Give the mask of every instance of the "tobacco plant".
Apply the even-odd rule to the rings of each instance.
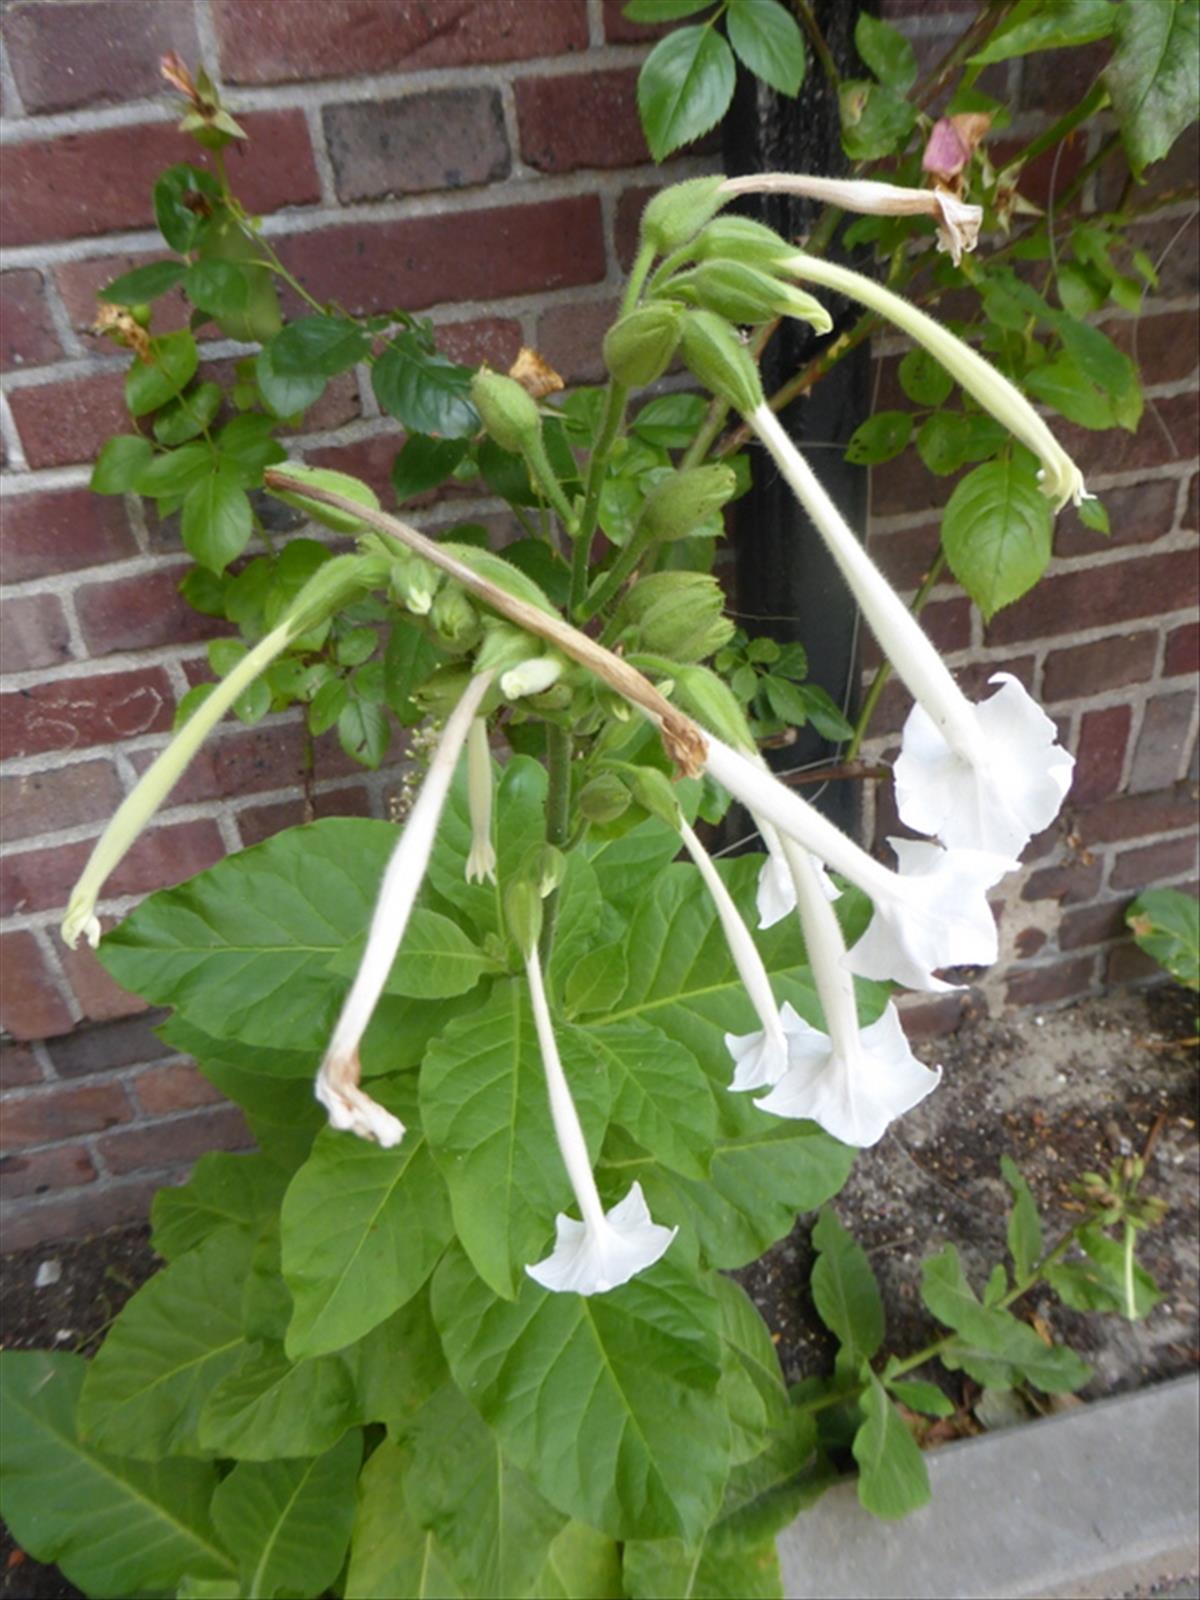
[[[1040,1282],[1071,1304],[1144,1315],[1154,1290],[1134,1261],[1134,1233],[1157,1219],[1135,1164],[1082,1180],[1083,1220],[1047,1250],[1030,1193],[1010,1164],[1009,1255],[977,1297],[951,1245],[924,1265],[923,1300],[950,1332],[921,1352],[884,1354],[881,1306],[862,1253],[827,1209],[815,1226],[814,1303],[841,1346],[834,1373],[788,1390],[763,1319],[731,1276],[838,1193],[854,1159],[941,1079],[913,1055],[891,997],[894,985],[937,991],[943,969],[996,958],[989,893],[1061,807],[1073,766],[1051,722],[1011,676],[978,706],[965,699],[915,619],[867,558],[764,396],[745,330],[791,316],[828,335],[833,291],[911,336],[923,392],[941,407],[957,384],[972,431],[993,429],[1039,523],[1087,491],[1077,466],[1001,367],[888,288],[729,210],[750,187],[791,185],[885,221],[928,213],[952,263],[968,260],[984,217],[961,182],[837,184],[796,175],[685,181],[650,202],[618,318],[603,343],[609,383],[569,395],[531,351],[507,374],[467,370],[438,355],[430,326],[398,310],[366,319],[318,302],[285,325],[275,287],[310,299],[230,189],[222,152],[242,132],[204,75],[166,64],[212,165],[171,168],[154,193],[168,256],[106,288],[101,327],[133,355],[125,388],[134,429],[103,449],[92,487],[150,496],[197,560],[184,594],[240,631],[209,649],[216,679],[184,697],[176,733],[110,822],[70,899],[63,937],[87,937],[118,982],[172,1012],[159,1034],[244,1111],[256,1151],[211,1154],[153,1202],[153,1245],[167,1265],[123,1308],[91,1362],[67,1353],[6,1352],[5,1513],[22,1544],[96,1596],[634,1596],[779,1594],[773,1536],[840,1471],[858,1463],[863,1504],[899,1516],[928,1493],[912,1417],[946,1410],[945,1391],[909,1374],[934,1359],[986,1386],[1077,1389],[1088,1369],[1008,1310]],[[896,868],[878,862],[766,770],[758,741],[810,716],[836,737],[851,733],[798,654],[736,632],[708,567],[746,463],[708,450],[731,412],[793,487],[915,704],[894,773],[899,814],[922,839],[895,840]],[[400,823],[334,818],[289,830],[145,901],[115,929],[100,923],[103,883],[227,710],[249,722],[293,704],[370,766],[382,761],[394,722],[414,729],[425,764]],[[334,377],[359,363],[408,436],[392,473],[398,497],[477,478],[509,503],[525,534],[497,551],[470,525],[431,538],[385,511],[368,485],[289,459],[281,439]],[[752,813],[767,853],[714,862],[702,839],[734,796]],[[209,322],[246,347],[229,393],[199,374],[194,330]],[[179,285],[194,310],[188,330],[155,334],[152,300]],[[703,393],[654,390],[675,361]],[[324,532],[281,539],[294,512]]]

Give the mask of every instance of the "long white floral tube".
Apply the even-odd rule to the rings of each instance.
[[[1057,510],[1070,501],[1077,505],[1088,496],[1081,471],[1058,442],[1049,427],[1019,390],[982,355],[911,303],[863,275],[826,260],[798,251],[778,264],[800,278],[831,288],[879,312],[914,338],[990,413],[1041,460],[1039,479],[1043,492],[1054,501]]]
[[[749,175],[725,180],[719,191],[725,194],[789,193],[803,196],[856,213],[879,215],[927,215],[938,224],[938,249],[950,252],[956,266],[962,254],[975,249],[983,214],[980,206],[963,202],[942,188],[912,188],[866,180],[838,179],[805,174],[780,172]]]
[[[1000,692],[978,707],[965,698],[927,635],[854,536],[810,466],[770,409],[763,405],[748,420],[813,521],[885,654],[918,703],[905,730],[903,751],[896,770],[898,809],[905,823],[919,831],[935,833],[947,844],[1018,857],[1030,837],[1054,821],[1070,783],[1074,759],[1057,744],[1057,730],[1016,679],[1002,674]]]
[[[392,966],[424,877],[445,801],[465,739],[494,675],[487,672],[474,676],[446,722],[415,802],[385,870],[362,959],[340,1014],[316,1080],[314,1093],[327,1110],[331,1125],[387,1146],[398,1143],[404,1132],[403,1125],[359,1089],[359,1046]]]
[[[787,1069],[787,1046],[781,1017],[762,958],[733,900],[702,843],[681,815],[677,822],[681,837],[714,903],[738,974],[762,1026],[759,1032],[744,1036],[726,1035],[724,1040],[737,1067],[731,1087],[737,1090],[757,1089],[775,1083]]]
[[[491,837],[492,797],[492,769],[486,722],[483,718],[475,717],[472,721],[467,741],[467,772],[468,806],[471,829],[471,844],[465,868],[465,877],[468,882],[488,880],[495,883],[496,854]]]
[[[71,894],[61,929],[64,942],[73,949],[82,932],[93,947],[98,944],[101,930],[95,907],[103,885],[180,777],[206,737],[245,690],[288,645],[295,633],[292,625],[285,621],[260,641],[210,693],[154,761],[112,817],[93,850]]]
[[[655,1263],[666,1251],[678,1230],[653,1224],[639,1183],[634,1183],[625,1198],[605,1214],[594,1179],[583,1132],[557,1048],[535,941],[526,953],[526,969],[535,1024],[546,1080],[553,1124],[562,1159],[583,1220],[578,1222],[561,1212],[556,1218],[556,1245],[548,1257],[525,1268],[528,1275],[548,1290],[586,1295],[608,1292]]]

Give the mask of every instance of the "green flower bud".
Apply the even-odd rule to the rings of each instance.
[[[458,584],[444,584],[434,599],[430,613],[430,623],[438,637],[438,642],[455,653],[461,653],[471,648],[480,638],[482,625],[474,606]]]
[[[731,215],[718,217],[703,230],[693,242],[691,252],[696,262],[724,259],[770,270],[776,262],[795,254],[796,247],[770,228],[749,218]]]
[[[678,827],[680,816],[679,806],[670,781],[665,774],[654,768],[638,767],[629,769],[634,798],[648,812],[673,827]]]
[[[488,433],[500,447],[513,453],[522,453],[541,438],[541,420],[537,405],[524,388],[515,380],[483,367],[474,376],[471,386],[471,397]]]
[[[532,847],[523,858],[518,875],[520,879],[532,884],[543,899],[557,889],[561,883],[567,867],[567,858],[561,850],[546,841]]]
[[[392,557],[389,575],[389,586],[392,597],[414,615],[424,616],[429,614],[436,593],[441,582],[441,574],[420,556],[406,552]]]
[[[665,372],[678,346],[680,333],[680,313],[675,307],[663,302],[652,302],[621,318],[606,334],[603,344],[603,353],[606,366],[615,380],[627,387],[641,387],[654,382]]]
[[[755,267],[729,260],[713,260],[671,278],[668,289],[734,323],[743,324],[760,324],[785,315],[808,322],[820,333],[827,333],[833,325],[831,317],[815,298]]]
[[[666,255],[682,246],[727,203],[727,197],[720,193],[724,178],[719,175],[688,180],[663,190],[648,203],[642,214],[640,225],[640,237],[643,243],[652,245],[658,255]]]
[[[379,498],[368,485],[350,475],[332,470],[313,467],[288,461],[275,469],[291,478],[307,482],[315,487],[345,496],[372,510],[381,510]],[[352,514],[309,499],[303,495],[273,488],[268,480],[266,487],[278,499],[298,509],[307,516],[338,532],[357,533],[364,531],[366,525]]]
[[[581,814],[590,822],[604,824],[614,821],[629,808],[631,796],[627,787],[615,773],[601,772],[587,782],[581,790],[578,799]]]
[[[748,414],[765,402],[758,370],[751,356],[729,324],[714,313],[702,310],[685,313],[682,320],[681,339],[684,360],[690,369],[713,394],[726,401],[739,412]]]
[[[475,670],[480,673],[487,670],[502,673],[528,659],[537,650],[537,644],[531,637],[520,629],[507,622],[489,619],[484,621],[484,635],[483,642],[475,658]]]
[[[674,701],[680,708],[737,750],[757,752],[757,746],[749,728],[741,705],[725,681],[710,669],[696,664],[675,668]]]
[[[523,879],[517,879],[508,885],[504,895],[504,907],[505,919],[510,933],[523,955],[526,955],[536,947],[541,934],[543,915],[542,899],[533,883]]]
[[[672,472],[656,485],[647,498],[643,510],[639,530],[655,541],[668,542],[684,538],[696,532],[706,533],[712,530],[704,526],[735,495],[737,484],[736,475],[732,468],[722,464],[709,465]]]
[[[642,649],[684,662],[701,660],[726,644],[734,633],[734,624],[723,615],[724,596],[715,578],[703,573],[670,571],[651,575],[635,584],[623,601],[618,617],[623,624],[636,630]]]

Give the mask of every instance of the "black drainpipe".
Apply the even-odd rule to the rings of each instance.
[[[763,449],[753,447],[753,488],[736,504],[733,529],[738,620],[751,635],[804,644],[809,656],[811,681],[826,689],[853,722],[858,700],[855,607],[822,542]],[[808,75],[797,99],[784,98],[740,70],[735,98],[722,128],[724,169],[731,176],[775,170],[837,175],[847,170],[839,139],[836,95],[810,51]],[[843,461],[844,445],[870,409],[870,353],[865,346],[840,360],[809,397],[792,402],[780,416],[791,437],[807,448],[813,468],[852,528],[864,535],[867,515],[867,471]],[[761,364],[766,393],[774,393],[821,345],[806,325],[786,319],[769,343]],[[815,0],[813,9],[840,74],[850,77],[866,74],[853,49],[853,26],[862,7],[843,0]],[[811,229],[819,209],[811,202],[784,195],[746,196],[736,208],[795,240]],[[858,832],[861,785],[850,781],[836,781],[799,790],[845,831]],[[776,769],[836,760],[837,750],[809,727],[797,730],[795,743],[768,756]],[[855,317],[852,309],[826,295],[837,333]],[[739,836],[738,820],[725,824],[728,845]]]

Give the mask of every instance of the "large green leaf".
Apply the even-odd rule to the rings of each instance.
[[[798,24],[780,0],[732,0],[726,18],[729,40],[738,57],[747,68],[778,92],[791,96],[797,95],[804,78],[806,62],[804,41]]]
[[[200,478],[187,492],[182,508],[181,534],[185,546],[196,562],[218,574],[243,551],[250,538],[253,520],[251,507],[236,466],[220,465]]]
[[[622,1600],[625,1593],[622,1583],[620,1554],[616,1542],[579,1521],[570,1521],[561,1531],[552,1544],[538,1581],[529,1592],[530,1600]]]
[[[1053,520],[1049,503],[1038,486],[1033,465],[1024,455],[987,462],[971,471],[956,487],[945,509],[941,532],[942,546],[952,571],[979,608],[985,621],[1033,587],[1044,573],[1051,554]]]
[[[198,1461],[133,1462],[103,1455],[79,1438],[75,1413],[87,1363],[68,1352],[7,1351],[0,1355],[0,1385],[5,1423],[0,1438],[0,1509],[16,1541],[37,1560],[58,1565],[66,1577],[89,1595],[101,1597],[172,1591],[185,1572],[214,1579],[231,1574],[234,1566],[215,1540],[207,1506],[217,1481],[213,1467]]]
[[[1127,909],[1125,919],[1137,945],[1161,965],[1181,984],[1194,989],[1200,988],[1200,903],[1195,895],[1170,888],[1144,891]]]
[[[145,264],[119,276],[97,291],[99,301],[122,306],[130,306],[150,301],[165,293],[182,281],[188,270],[187,263],[173,258],[165,258]]]
[[[269,364],[272,374],[282,378],[299,378],[311,383],[314,378],[328,379],[348,369],[368,353],[371,339],[356,323],[340,316],[314,314],[293,320],[264,348],[270,351]]]
[[[1038,51],[1084,44],[1105,37],[1113,28],[1119,7],[1110,0],[1051,0],[1047,5],[1032,4],[1021,5],[970,59],[971,66],[979,66]]]
[[[748,1296],[733,1279],[718,1275],[714,1279],[721,1311],[721,1330],[725,1353],[725,1370],[722,1382],[733,1431],[732,1461],[737,1465],[752,1459],[762,1451],[770,1433],[781,1425],[788,1411],[788,1400],[778,1356],[765,1322]]]
[[[310,1461],[240,1462],[215,1490],[211,1512],[219,1534],[238,1562],[244,1600],[269,1600],[278,1595],[314,1597],[322,1594],[340,1571],[350,1538],[355,1508],[355,1488],[362,1457],[362,1436],[355,1429],[324,1455]]]
[[[860,1402],[865,1419],[855,1435],[852,1452],[859,1466],[858,1496],[864,1508],[882,1519],[899,1519],[929,1501],[930,1491],[927,1471],[921,1453],[879,1380],[872,1373]]]
[[[327,379],[316,372],[280,373],[275,366],[273,341],[259,351],[255,364],[255,376],[259,392],[267,407],[274,416],[282,418],[298,415],[316,402],[323,393]]]
[[[250,1232],[281,1202],[287,1176],[261,1154],[239,1155],[214,1151],[200,1157],[185,1185],[165,1186],[156,1193],[152,1206],[152,1246],[165,1260],[172,1261],[204,1243],[208,1237],[224,1227],[235,1226]]]
[[[1001,1158],[1001,1172],[1013,1198],[1007,1226],[1007,1241],[1016,1279],[1020,1283],[1030,1277],[1042,1253],[1043,1241],[1042,1227],[1036,1203],[1027,1182],[1010,1157],[1005,1154]]]
[[[401,422],[408,432],[437,436],[446,440],[467,438],[479,430],[479,416],[470,398],[471,369],[425,351],[415,339],[400,336],[381,354],[372,367],[372,385],[381,409]]]
[[[498,1300],[472,1270],[461,1250],[449,1252],[434,1277],[433,1310],[455,1381],[499,1436],[502,1447],[552,1504],[616,1538],[699,1537],[717,1508],[728,1471],[730,1444],[728,1417],[718,1388],[721,1372],[718,1306],[714,1294],[690,1270],[665,1258],[648,1272],[608,1293],[588,1297],[549,1293],[526,1279],[515,1301]]]
[[[465,871],[472,835],[468,801],[465,762],[460,766],[449,794],[427,871],[430,884],[445,901],[462,913],[480,935],[503,932],[502,885],[513,880],[529,851],[545,839],[545,800],[548,780],[545,767],[530,757],[517,755],[496,773],[494,834],[497,850],[496,882],[467,883]]]
[[[587,1032],[582,1036],[604,1064],[613,1093],[612,1118],[630,1133],[644,1149],[667,1166],[689,1178],[704,1179],[708,1168],[708,1154],[716,1133],[717,1115],[709,1082],[690,1050],[643,1019],[635,1019]]]
[[[896,27],[863,11],[857,18],[854,33],[855,45],[859,55],[878,80],[899,94],[905,94],[915,82],[918,74],[918,64],[912,44]]]
[[[385,1424],[393,1438],[406,1433],[418,1411],[450,1379],[439,1336],[433,1323],[427,1287],[341,1355],[353,1372],[360,1422]]]
[[[495,962],[451,919],[436,912],[418,907],[411,915],[400,952],[386,983],[385,992],[414,999],[437,1000],[464,994],[476,985],[485,972],[495,969]],[[329,960],[329,970],[352,978],[361,962],[366,940],[365,932]]]
[[[221,1230],[158,1273],[127,1302],[90,1366],[79,1403],[78,1417],[81,1434],[96,1448],[145,1460],[172,1454],[204,1454],[197,1438],[197,1419],[208,1394],[239,1361],[245,1349],[241,1316],[241,1293],[253,1245],[249,1234],[232,1226]]]
[[[420,1128],[414,1126],[415,1088],[409,1083],[379,1081],[371,1092],[408,1125],[400,1146],[386,1149],[329,1128],[317,1135],[310,1157],[294,1177],[284,1198],[282,1216],[283,1272],[295,1304],[285,1344],[293,1361],[349,1346],[405,1303],[424,1283],[453,1232],[445,1190]]]
[[[1200,5],[1197,0],[1140,0],[1115,8],[1116,51],[1104,75],[1131,168],[1139,178],[1146,166],[1165,156],[1178,136],[1196,118],[1200,100]]]
[[[198,354],[194,338],[188,330],[180,330],[150,339],[148,362],[135,359],[125,378],[125,402],[131,416],[140,417],[156,409],[179,394],[195,373],[198,362]]]
[[[152,442],[139,435],[120,435],[109,438],[102,447],[92,471],[88,487],[95,493],[107,495],[124,493],[133,488],[137,479],[154,458]]]
[[[407,1444],[384,1440],[372,1454],[360,1477],[345,1592],[346,1600],[378,1600],[385,1595],[400,1600],[463,1600],[464,1593],[454,1576],[447,1553],[432,1531],[421,1529],[409,1510],[404,1497],[404,1483],[413,1459]]]
[[[884,1313],[881,1295],[866,1253],[841,1225],[832,1210],[825,1208],[814,1228],[812,1238],[819,1255],[811,1277],[811,1290],[818,1314],[844,1347],[859,1359],[870,1359],[879,1348],[884,1338]]]
[[[707,132],[722,118],[732,99],[736,75],[734,57],[724,38],[712,26],[696,25],[672,31],[658,43],[642,65],[637,84],[638,108],[646,141],[655,160],[660,161],[677,148]]]
[[[431,1047],[423,1062],[420,1083],[422,1122],[450,1193],[456,1231],[474,1266],[495,1293],[511,1299],[523,1277],[523,1267],[539,1259],[552,1234],[555,1213],[571,1203],[571,1191],[554,1134],[541,1055],[524,982],[513,980],[498,984],[486,1006],[451,1023]],[[598,1151],[608,1113],[610,1088],[602,1066],[573,1028],[558,1029],[558,1045],[592,1154]]]
[[[199,1416],[198,1431],[201,1447],[217,1456],[257,1461],[317,1455],[332,1447],[357,1417],[355,1386],[347,1363],[331,1355],[293,1364],[278,1344],[259,1343],[248,1347],[239,1363],[211,1392]]]
[[[414,1458],[403,1487],[406,1506],[422,1530],[432,1532],[466,1595],[516,1596],[525,1594],[537,1577],[553,1541],[566,1520],[501,1453],[495,1434],[487,1428],[457,1388],[449,1383],[422,1409],[407,1438]]]

